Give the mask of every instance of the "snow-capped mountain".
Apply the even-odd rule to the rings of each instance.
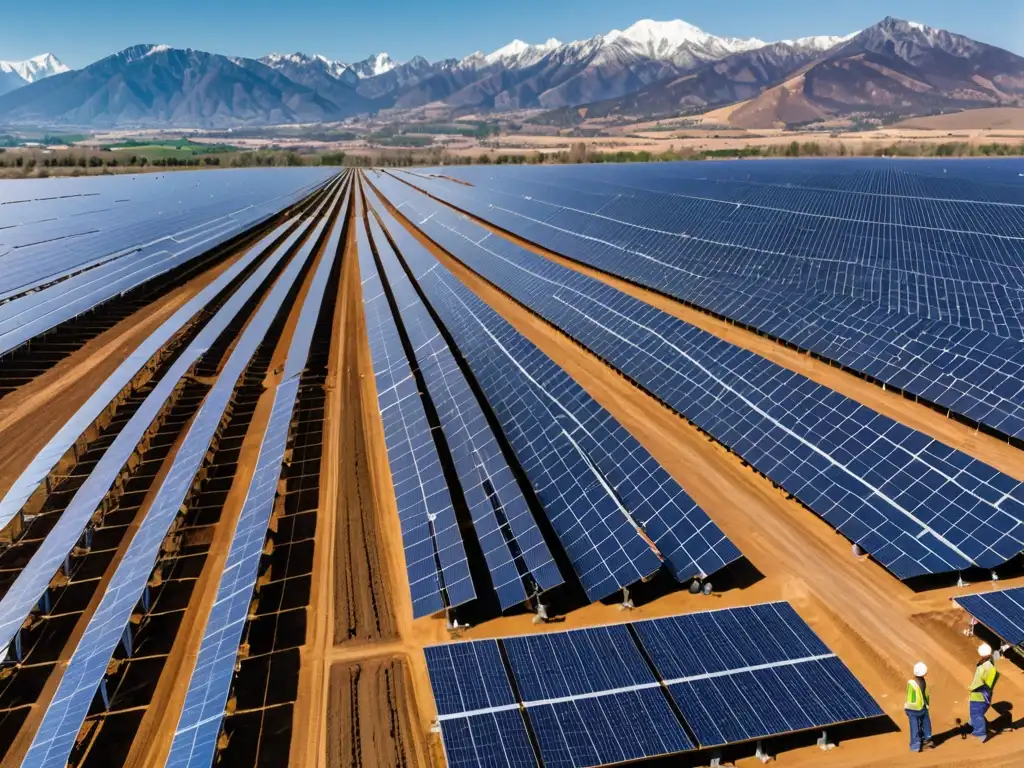
[[[290,66],[307,67],[317,67],[332,77],[339,79],[343,79],[347,71],[352,71],[348,65],[342,62],[332,60],[318,54],[312,56],[298,52],[289,54],[272,53],[261,58],[260,61],[270,67],[281,70]]]
[[[363,60],[350,64],[349,67],[361,78],[368,78],[382,75],[387,73],[394,69],[398,65],[385,51],[371,56]]]
[[[695,26],[681,20],[660,22],[644,18],[623,31],[614,30],[603,36],[605,43],[610,44],[618,42],[629,46],[638,53],[652,59],[673,61],[678,56],[681,49],[692,51],[701,58],[716,59],[732,53],[763,47],[766,43],[755,38],[745,39],[723,38],[707,33]]]
[[[845,42],[856,36],[860,32],[855,32],[844,36],[814,36],[804,37],[793,40],[783,40],[777,41],[781,44],[796,48],[809,50],[824,51],[828,50],[843,42]]]
[[[479,68],[499,65],[511,69],[518,69],[530,66],[542,59],[550,53],[563,45],[561,41],[553,38],[541,44],[529,44],[517,39],[506,45],[488,54],[478,51],[460,60],[458,66],[466,68]]]
[[[51,76],[70,71],[70,69],[51,54],[47,53],[24,61],[0,61],[0,93],[5,93],[30,83],[36,82]]]
[[[27,83],[32,83],[50,76],[70,71],[70,69],[49,52],[24,61],[16,62],[0,61],[0,71],[16,73],[19,77]]]

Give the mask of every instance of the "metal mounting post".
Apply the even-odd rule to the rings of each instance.
[[[823,730],[821,735],[816,742],[820,749],[824,751],[828,751],[834,748],[836,746],[829,741],[826,730]]]
[[[721,768],[722,755],[720,751],[715,751],[712,755],[710,762],[710,768]]]
[[[632,610],[635,606],[630,596],[629,588],[624,586],[622,590],[623,599],[620,605],[620,610]]]
[[[762,741],[758,740],[757,742],[755,756],[762,764],[769,762],[773,759],[768,753],[764,751]]]
[[[536,602],[536,608],[535,615],[533,619],[533,623],[536,624],[546,623],[549,619],[546,608],[546,606],[537,599]]]
[[[126,654],[129,658],[133,656],[133,639],[130,625],[125,627],[121,637],[121,642],[125,648]]]
[[[969,584],[963,580],[963,578],[962,574],[958,574],[958,578],[957,585],[959,587],[965,587],[969,586]]]

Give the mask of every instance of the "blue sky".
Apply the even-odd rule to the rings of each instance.
[[[755,37],[770,40],[817,34],[844,34],[875,22],[888,15],[919,21],[956,32],[1024,54],[1024,0],[776,0],[729,0],[693,2],[686,0],[509,0],[505,2],[404,0],[345,1],[331,0],[181,0],[157,3],[150,0],[106,0],[102,5],[74,0],[50,0],[44,3],[19,3],[17,12],[5,14],[0,29],[0,59],[19,60],[48,50],[75,68],[136,43],[163,43],[255,58],[270,51],[320,53],[341,60],[355,60],[382,49],[401,61],[419,53],[430,59],[465,56],[477,49],[492,50],[515,38],[537,43],[550,37],[573,41],[627,25],[640,18],[668,19],[681,18],[719,36]]]

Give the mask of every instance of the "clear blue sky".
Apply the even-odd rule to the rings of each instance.
[[[537,43],[552,36],[568,41],[627,26],[639,18],[669,19],[681,18],[719,36],[758,37],[769,41],[815,34],[844,34],[869,25],[888,15],[924,22],[1024,54],[1024,0],[640,0],[440,0],[173,0],[106,0],[101,4],[72,0],[18,3],[16,12],[6,12],[0,25],[0,59],[21,60],[45,51],[53,53],[75,68],[136,43],[159,43],[256,58],[270,51],[320,53],[341,60],[356,60],[383,49],[400,61],[419,54],[431,59],[465,56],[477,49],[492,50],[515,38]]]

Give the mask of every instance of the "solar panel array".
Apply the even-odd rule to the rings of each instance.
[[[472,188],[419,175],[411,178],[417,185],[527,239],[575,259],[756,328],[1009,435],[1024,438],[1024,332],[1020,319],[1024,304],[1024,243],[1019,234],[1024,218],[1024,197],[975,162],[948,169],[947,163],[905,165],[847,160],[831,174],[826,160],[808,174],[790,163],[771,162],[738,170],[714,164],[560,169],[445,169],[439,172],[472,181]]]
[[[0,529],[8,525],[20,511],[41,483],[75,442],[160,349],[248,267],[259,258],[295,221],[291,220],[281,225],[251,248],[242,258],[237,260],[165,321],[131,353],[108,377],[33,459],[0,501]]]
[[[426,297],[442,321],[483,392],[590,599],[600,599],[657,571],[664,562],[679,581],[714,573],[742,555],[651,455],[562,369],[471,292],[378,205],[377,209]]]
[[[953,599],[959,605],[978,621],[990,629],[1005,642],[1013,646],[1024,644],[1024,586],[1009,589],[962,596]]]
[[[301,227],[285,239],[282,243],[227,300],[176,359],[107,449],[73,497],[50,532],[0,601],[0,648],[6,647],[17,633],[30,612],[40,599],[54,576],[81,539],[94,514],[146,432],[192,365],[205,353],[249,301],[305,231]],[[72,431],[78,434],[58,434],[35,460],[36,471],[46,474],[61,457],[56,452],[68,439],[73,443],[91,422],[84,422],[85,415]],[[32,490],[29,485],[30,477],[24,477],[15,485],[4,500],[14,496],[8,508],[13,509],[19,498]],[[262,249],[254,249],[238,263],[247,265],[265,254]],[[100,404],[89,402],[84,407],[101,408]],[[146,362],[135,361],[132,366],[136,369]],[[204,297],[208,303],[212,295],[208,294]],[[100,390],[112,397],[108,390]]]
[[[281,174],[264,170],[235,172],[125,177],[89,187],[104,190],[69,206],[68,200],[29,199],[0,209],[0,355],[63,322],[176,267],[244,231],[305,196],[334,173],[328,169],[308,168]]]
[[[849,671],[787,603],[782,602],[633,623],[636,635],[702,747],[752,740],[786,732],[817,728],[880,715],[882,710]]]
[[[25,767],[65,765],[113,653],[128,627],[131,615],[140,600],[158,557],[161,545],[190,491],[231,400],[236,385],[265,336],[314,249],[311,237],[288,264],[246,327],[191,425],[147,513],[127,549],[62,676],[57,690],[36,732],[23,763]]]
[[[883,711],[848,669],[786,603],[779,602],[594,628],[427,647],[425,653],[447,759],[452,768],[474,765],[509,766],[532,765],[595,766],[666,755],[819,728],[881,716]],[[498,735],[490,727],[499,717],[511,727]],[[521,719],[524,713],[535,738],[536,753]]]
[[[297,326],[287,353],[282,382],[278,385],[255,467],[224,566],[214,603],[209,615],[166,766],[209,766],[214,765],[218,738],[231,687],[241,637],[248,615],[287,448],[294,408],[329,276],[337,257],[344,224],[340,218],[335,222],[301,308]]]
[[[542,591],[560,585],[563,580],[518,484],[476,399],[446,342],[397,259],[376,220],[371,217],[369,224],[382,269],[391,291],[445,437],[487,566],[502,609],[506,610],[525,601],[534,583]]]
[[[461,535],[441,463],[420,394],[373,258],[365,227],[362,221],[357,228],[357,244],[365,319],[388,457],[401,525],[405,558],[415,617],[426,616],[473,600],[476,596]]]
[[[626,624],[591,629],[503,639],[502,644],[538,743],[544,765],[603,765],[686,751],[695,747],[667,700],[654,674],[645,661]]]
[[[537,764],[522,714],[505,671],[496,640],[429,646],[425,651],[449,768],[489,765],[516,768],[531,768]]]
[[[784,368],[722,340],[603,283],[516,246],[394,180],[381,179],[380,188],[431,236],[452,254],[721,442],[857,543],[900,578],[955,571],[971,566],[996,567],[1017,556],[1024,548],[1024,486],[1015,479]]]

